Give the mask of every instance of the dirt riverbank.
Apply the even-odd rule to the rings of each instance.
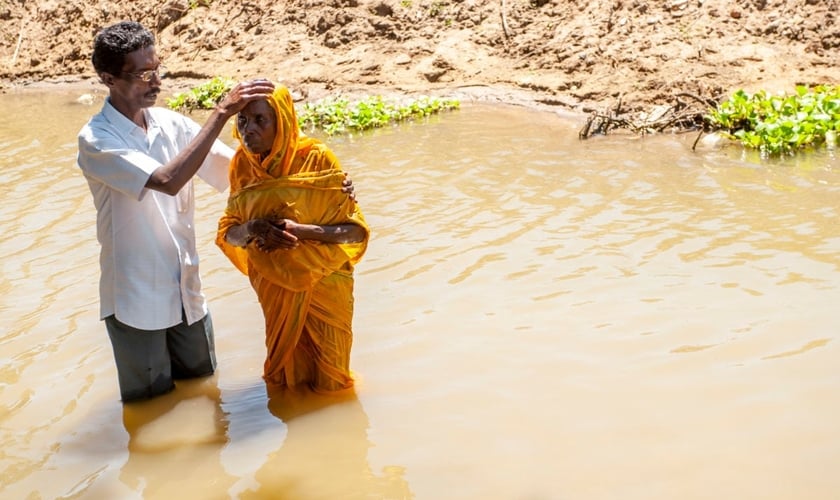
[[[840,43],[837,0],[747,0],[741,3],[724,0],[613,0],[609,1],[551,0],[292,0],[281,2],[270,0],[134,0],[130,2],[75,0],[4,0],[0,8],[0,86],[2,90],[55,83],[99,86],[89,62],[92,37],[101,26],[123,19],[139,20],[157,33],[158,49],[174,79],[166,81],[170,88],[184,87],[217,75],[243,79],[264,76],[284,83],[301,95],[312,99],[334,93],[424,94],[528,104],[584,113],[610,107],[620,100],[624,110],[640,111],[671,102],[680,92],[718,99],[739,88],[791,92],[796,84],[840,83],[835,61]]]

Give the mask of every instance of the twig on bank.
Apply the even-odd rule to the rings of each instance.
[[[698,134],[695,140],[692,145],[692,151],[695,151],[697,145],[704,131],[701,129]]]
[[[11,62],[11,66],[14,66],[17,58],[19,54],[22,43],[24,31],[25,23],[24,19],[21,19],[21,25],[18,36],[15,50],[12,57]]]
[[[711,108],[715,108],[718,104],[716,100],[712,98],[703,97],[692,93],[684,92],[676,93],[676,97],[689,97]]]
[[[620,95],[617,102],[615,107],[612,112],[613,117],[614,116],[619,116],[621,113],[621,109],[623,97],[623,95]],[[609,133],[608,132],[608,130],[611,124],[610,122],[607,122],[604,127],[603,134]]]
[[[590,135],[590,130],[593,122],[595,118],[593,114],[590,114],[581,130],[579,132],[579,139],[582,140],[588,138]]]
[[[510,38],[509,28],[508,27],[506,15],[506,0],[501,0],[501,15],[502,25],[505,37],[508,39]]]
[[[634,116],[630,113],[621,113],[621,96],[616,106],[610,110],[591,113],[586,122],[579,132],[579,139],[585,139],[594,135],[606,135],[610,130],[625,129],[638,134],[646,134],[671,130],[684,131],[700,129],[702,134],[705,123],[704,116],[708,113],[709,107],[716,107],[716,102],[712,99],[689,93],[682,92],[675,95],[676,104],[658,106],[647,112],[640,112]],[[677,97],[690,97],[695,101],[693,105],[685,102]]]

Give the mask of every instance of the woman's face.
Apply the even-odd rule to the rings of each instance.
[[[243,110],[238,113],[236,125],[244,146],[246,150],[253,154],[267,155],[271,151],[277,131],[277,122],[275,112],[265,99],[250,102]]]

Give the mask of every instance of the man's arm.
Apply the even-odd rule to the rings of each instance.
[[[173,195],[177,194],[186,183],[194,176],[204,161],[213,144],[223,129],[228,119],[244,108],[249,102],[267,97],[274,91],[274,86],[269,80],[255,80],[237,84],[220,102],[215,108],[195,139],[173,159],[168,163],[157,168],[151,175],[146,183],[146,187],[166,194]]]

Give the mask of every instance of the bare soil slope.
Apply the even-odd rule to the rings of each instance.
[[[544,105],[585,112],[612,106],[620,99],[625,109],[640,110],[670,101],[680,91],[719,99],[739,88],[791,92],[795,84],[840,83],[836,61],[840,45],[839,0],[485,0],[121,0],[0,0],[0,89],[47,82],[96,83],[89,60],[93,35],[102,26],[123,19],[137,20],[152,28],[158,38],[158,49],[175,78],[169,87],[185,86],[217,75],[243,79],[266,76],[314,99],[328,93],[380,93],[452,95]]]

